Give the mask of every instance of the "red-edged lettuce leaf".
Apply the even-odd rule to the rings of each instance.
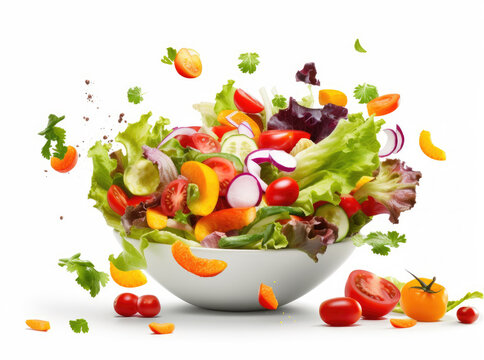
[[[121,218],[121,222],[127,235],[129,234],[133,226],[142,228],[143,227],[148,227],[146,219],[146,212],[148,208],[155,207],[160,205],[161,195],[159,193],[151,199],[140,203],[135,207],[131,206],[127,206],[125,213]]]
[[[268,130],[300,130],[305,131],[311,134],[311,140],[316,143],[322,140],[331,134],[338,124],[339,120],[347,117],[348,111],[346,108],[332,104],[325,105],[323,108],[308,108],[299,104],[292,96],[289,100],[289,105],[287,109],[281,110],[270,118],[268,125]]]
[[[215,231],[206,236],[200,243],[203,247],[212,248],[219,248],[218,244],[220,239],[227,236],[224,232]]]
[[[410,209],[416,204],[416,188],[422,175],[421,171],[415,171],[410,167],[406,166],[405,163],[397,159],[386,159],[374,173],[375,179],[367,183],[354,193],[354,197],[360,202],[367,201],[374,202],[385,207],[390,216],[389,220],[395,224],[399,222],[400,213]]]
[[[314,217],[309,220],[302,220],[300,221],[292,219],[282,227],[282,234],[288,239],[288,248],[293,248],[301,250],[307,253],[308,256],[316,262],[318,262],[317,254],[324,254],[328,245],[333,243],[336,241],[338,234],[338,227],[328,222],[323,217]]]
[[[320,81],[316,78],[317,71],[316,70],[315,64],[314,62],[310,62],[305,64],[302,70],[297,71],[296,76],[296,81],[298,81],[313,85],[317,85],[318,86],[320,85]]]

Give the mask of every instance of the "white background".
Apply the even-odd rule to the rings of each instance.
[[[410,329],[394,330],[387,321],[360,321],[357,326],[346,328],[323,327],[317,308],[324,299],[343,295],[344,282],[351,271],[359,268],[409,281],[405,268],[427,278],[436,275],[439,283],[446,285],[451,299],[459,298],[470,290],[484,290],[482,191],[483,185],[482,130],[483,9],[477,2],[419,1],[286,2],[244,1],[215,3],[186,0],[182,2],[106,1],[4,1],[0,11],[1,195],[1,353],[13,352],[8,358],[124,358],[148,355],[161,358],[269,356],[273,358],[296,357],[347,358],[351,356],[405,358],[445,354],[449,356],[482,355],[483,320],[471,326],[458,324],[452,311],[440,323],[420,324]],[[89,146],[104,135],[112,137],[126,125],[116,121],[122,111],[128,121],[136,121],[140,114],[152,110],[155,116],[164,115],[176,124],[196,125],[199,119],[191,104],[212,99],[228,79],[235,79],[238,86],[255,95],[260,86],[298,97],[305,95],[306,87],[294,81],[294,74],[307,61],[315,61],[322,87],[340,89],[350,96],[355,85],[365,82],[377,85],[380,94],[398,92],[402,96],[401,107],[386,118],[389,127],[399,123],[408,138],[400,155],[410,166],[423,172],[416,208],[402,216],[400,225],[391,227],[384,216],[371,224],[370,229],[394,229],[407,235],[408,242],[385,258],[372,254],[368,248],[358,248],[350,259],[329,279],[306,296],[274,312],[242,313],[219,313],[195,308],[178,300],[150,279],[146,286],[133,290],[137,295],[156,293],[162,304],[160,322],[175,322],[176,331],[170,336],[151,336],[147,325],[152,319],[116,317],[111,306],[114,297],[125,290],[111,281],[94,300],[74,282],[74,276],[57,266],[57,259],[80,252],[100,269],[108,272],[107,255],[120,251],[103,219],[87,199],[91,167],[85,155]],[[72,145],[79,145],[80,158],[77,167],[69,174],[56,174],[39,153],[44,141],[36,133],[44,128],[48,114],[67,115],[62,124]],[[167,46],[195,48],[201,55],[204,70],[200,78],[190,80],[179,77],[174,68],[159,62]],[[446,150],[448,161],[433,161],[420,152],[417,135],[423,128],[431,131],[434,142]],[[242,74],[236,66],[239,53],[257,51],[262,62],[254,75]],[[53,327],[47,334],[27,330],[24,322],[27,318],[48,319]],[[86,335],[72,333],[67,321],[82,317],[88,320],[91,331]],[[139,85],[146,93],[140,105],[127,103],[126,90]],[[362,55],[352,48],[357,37],[368,52]],[[365,107],[350,99],[349,112],[365,111]],[[483,301],[468,302],[484,311]],[[86,92],[93,95],[93,103],[86,101]]]

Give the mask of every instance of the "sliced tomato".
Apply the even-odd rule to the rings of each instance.
[[[238,110],[248,113],[259,113],[264,110],[264,106],[257,100],[251,96],[241,89],[237,89],[234,95],[234,102]]]
[[[178,210],[182,210],[184,213],[188,213],[189,211],[187,207],[187,192],[188,180],[179,179],[171,182],[167,185],[163,191],[161,199],[161,204],[162,212],[167,216],[174,217]]]
[[[199,150],[202,153],[216,153],[220,152],[221,148],[220,143],[211,136],[207,134],[201,133],[196,133],[191,136],[195,148]]]
[[[175,58],[174,63],[176,69],[179,74],[184,77],[189,78],[196,78],[201,74],[202,70],[202,64],[198,52],[192,49],[182,48],[178,52]]]
[[[176,135],[175,138],[176,139],[179,141],[181,146],[185,148],[188,146],[195,148],[195,146],[191,135],[188,135],[183,134],[179,135]]]
[[[389,95],[384,95],[376,98],[370,101],[367,105],[368,114],[370,115],[382,116],[390,113],[397,109],[399,105],[400,95],[398,94],[387,94]]]
[[[211,130],[218,136],[219,140],[223,137],[224,134],[228,132],[236,129],[234,126],[222,125],[218,126],[214,126]]]
[[[153,195],[148,195],[146,196],[134,196],[128,199],[127,204],[128,206],[132,206],[134,207],[138,205],[142,202],[145,202],[153,200],[155,196]]]
[[[300,139],[303,138],[309,139],[311,135],[307,132],[298,130],[269,130],[261,133],[259,140],[259,148],[271,148],[285,151],[290,152]]]
[[[128,205],[128,197],[121,187],[115,185],[111,185],[107,193],[107,200],[110,207],[115,212],[119,215],[123,216]]]
[[[362,270],[354,270],[349,276],[345,288],[345,296],[350,297],[359,302],[362,308],[362,315],[367,318],[379,318],[389,313],[396,305],[400,299],[400,292],[396,286],[391,282],[376,275],[370,272]]]
[[[224,158],[218,157],[213,157],[203,161],[203,163],[213,169],[217,175],[219,182],[219,196],[226,196],[228,186],[231,181],[237,174],[237,172],[232,162]]]
[[[341,195],[340,198],[341,199],[339,205],[346,213],[349,219],[352,216],[361,209],[361,205],[358,202],[352,195],[347,194],[345,195]]]
[[[361,203],[361,209],[365,215],[370,216],[372,216],[382,214],[389,214],[389,212],[387,208],[382,204],[377,202],[373,197],[369,196],[367,200]]]

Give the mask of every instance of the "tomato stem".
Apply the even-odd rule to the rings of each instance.
[[[436,293],[440,292],[442,289],[438,290],[440,291],[435,291],[431,289],[432,285],[435,283],[436,279],[435,275],[432,280],[429,284],[427,284],[422,280],[409,271],[407,269],[406,271],[410,274],[419,282],[421,286],[413,286],[410,288],[414,288],[423,290],[425,292],[433,294]]]

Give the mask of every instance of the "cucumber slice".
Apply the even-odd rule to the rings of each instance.
[[[253,151],[258,149],[258,148],[254,140],[245,135],[233,135],[228,137],[222,142],[221,149],[221,153],[227,153],[235,155],[243,162],[248,154]]]
[[[223,135],[219,142],[222,143],[229,137],[235,135],[239,135],[239,134],[237,129],[229,131],[224,134]]]
[[[160,182],[159,171],[151,161],[145,159],[141,159],[126,168],[123,179],[126,187],[133,195],[148,195],[155,192]]]
[[[338,237],[336,243],[344,239],[348,233],[349,229],[349,221],[348,217],[343,209],[339,206],[334,205],[330,204],[326,204],[319,207],[316,211],[315,216],[319,216],[324,218],[329,222],[337,226],[338,228]]]

